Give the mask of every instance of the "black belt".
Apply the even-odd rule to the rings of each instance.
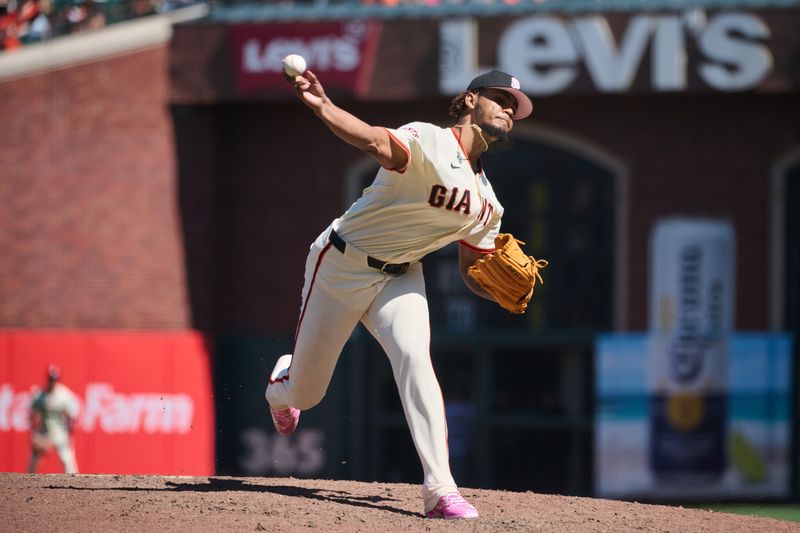
[[[408,270],[410,263],[391,264],[377,259],[367,255],[367,262],[368,266],[379,270],[387,274],[394,275],[402,275]],[[335,231],[331,230],[329,239],[332,245],[339,251],[344,254],[347,244]]]

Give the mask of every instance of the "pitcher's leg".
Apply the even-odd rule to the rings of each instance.
[[[290,418],[294,417],[295,426],[297,412],[287,413],[286,408],[308,409],[317,404],[325,394],[341,350],[377,291],[365,282],[366,289],[354,288],[352,281],[357,274],[346,271],[349,264],[338,251],[330,245],[326,231],[321,234],[312,246],[306,261],[305,280],[302,295],[302,303],[293,353],[280,357],[272,372],[265,396],[271,407],[276,426],[293,430]],[[275,410],[284,410],[278,417],[287,416],[285,424],[276,418]]]
[[[68,474],[78,474],[79,472],[76,458],[75,451],[73,446],[69,446],[68,450],[65,453],[63,461],[64,461],[65,471]]]
[[[316,405],[324,397],[340,354],[353,329],[363,314],[363,310],[352,309],[320,288],[314,288],[307,298],[293,353],[280,357],[273,371],[266,392],[266,398],[272,408],[283,409],[290,406],[302,410],[308,409]]]
[[[56,448],[57,454],[64,468],[66,474],[77,474],[78,472],[77,463],[73,446],[68,442],[57,445]]]
[[[28,468],[28,473],[35,473],[39,460],[41,453],[35,450],[32,450]]]
[[[417,264],[405,274],[389,281],[372,305],[363,320],[366,326],[379,342],[389,357],[409,428],[422,464],[424,474],[423,495],[426,511],[431,510],[442,496],[458,490],[450,472],[447,444],[447,432],[443,398],[431,361],[429,348],[430,334],[428,310],[421,265]]]

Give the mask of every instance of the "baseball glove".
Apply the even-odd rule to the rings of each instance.
[[[538,270],[547,266],[548,262],[544,260],[537,260],[530,256],[526,255],[518,244],[526,244],[507,233],[500,233],[495,240],[496,250],[477,260],[474,265],[468,267],[468,275],[490,294],[498,304],[510,312],[520,314],[524,313],[532,296],[536,281],[543,282]]]

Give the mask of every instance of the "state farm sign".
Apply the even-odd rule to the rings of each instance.
[[[88,383],[85,390],[86,407],[80,420],[82,429],[88,433],[96,429],[107,433],[186,434],[192,428],[194,420],[194,403],[190,395],[180,393],[174,394],[147,392],[127,394],[116,392],[110,383]]]
[[[771,37],[770,29],[762,19],[750,13],[727,12],[709,15],[699,9],[685,13],[657,15],[643,14],[632,16],[615,39],[606,17],[597,15],[564,19],[547,16],[534,16],[515,20],[504,29],[497,44],[497,67],[515,75],[529,94],[555,94],[569,89],[584,68],[597,91],[604,92],[625,92],[630,90],[637,75],[646,75],[654,91],[682,91],[687,89],[687,79],[694,74],[709,88],[721,91],[742,91],[757,87],[771,71],[773,62],[768,42]],[[478,65],[476,49],[479,38],[474,20],[444,21],[440,27],[440,90],[447,95],[460,92],[475,75],[490,68]],[[646,63],[651,67],[648,73],[639,73]]]
[[[87,383],[83,394],[77,391],[80,407],[77,422],[77,429],[85,433],[100,432],[110,434],[124,433],[167,434],[184,434],[189,432],[193,425],[194,417],[194,402],[188,394],[170,394],[150,392],[130,393],[116,392],[112,383]],[[27,432],[30,428],[29,415],[32,396],[28,390],[17,391],[11,383],[0,384],[0,432],[10,431]]]
[[[381,26],[376,22],[353,21],[347,22],[261,25],[238,25],[231,28],[232,47],[235,55],[239,93],[245,95],[263,90],[276,89],[290,91],[290,87],[281,78],[281,61],[287,54],[301,54],[308,61],[308,68],[324,79],[326,88],[342,89],[355,94],[364,94],[368,88],[374,60],[375,50]]]
[[[77,396],[78,404],[75,444],[79,472],[85,473],[209,475],[214,473],[214,408],[209,356],[203,335],[193,331],[163,332],[64,331],[54,332],[25,330],[0,332],[0,369],[0,455],[0,471],[21,472],[26,470],[30,453],[30,410],[33,390],[44,385],[44,371],[51,362],[62,368],[62,381]],[[53,454],[46,454],[39,472],[59,472],[62,467]]]

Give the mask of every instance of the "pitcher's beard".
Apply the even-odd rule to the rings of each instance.
[[[494,139],[490,144],[490,149],[507,142],[509,137],[508,132],[504,130],[487,123],[479,123],[478,125],[484,133],[494,138]]]

